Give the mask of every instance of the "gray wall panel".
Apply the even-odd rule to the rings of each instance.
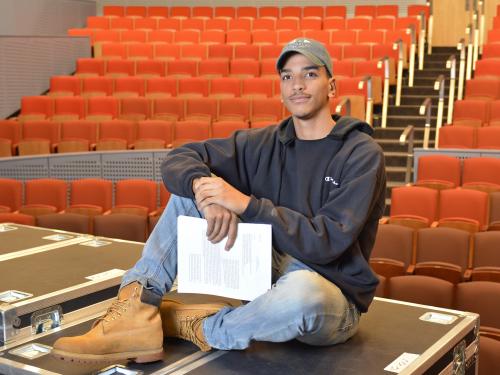
[[[66,37],[34,37],[24,36],[16,37],[8,36],[0,37],[0,119],[9,116],[20,108],[20,101],[23,96],[38,95],[49,89],[50,76],[71,74],[76,68],[76,60],[81,57],[89,57],[91,52],[88,38]]]
[[[0,35],[67,35],[68,28],[83,27],[87,17],[96,14],[96,0],[0,0]]]

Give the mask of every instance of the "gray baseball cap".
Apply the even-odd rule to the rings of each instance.
[[[333,73],[331,57],[323,44],[315,40],[307,38],[297,38],[285,45],[278,58],[276,65],[276,67],[279,73],[282,69],[288,57],[292,53],[299,53],[307,57],[313,63],[318,66],[324,66],[331,77]]]

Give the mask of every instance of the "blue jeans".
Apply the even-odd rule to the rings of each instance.
[[[273,284],[270,290],[249,303],[236,307],[226,307],[206,319],[203,324],[203,331],[208,344],[214,348],[226,350],[247,348],[252,340],[276,342],[282,342],[294,339],[312,345],[330,345],[344,342],[356,333],[359,321],[359,313],[355,306],[347,299],[336,285],[326,279],[298,260],[273,250]],[[190,199],[172,195],[167,207],[145,245],[141,259],[123,276],[122,287],[136,281],[160,295],[166,294],[171,288],[177,273],[177,217],[181,215],[202,217],[194,202]]]

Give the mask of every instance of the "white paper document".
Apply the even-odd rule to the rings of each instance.
[[[252,300],[264,293],[271,288],[272,237],[271,225],[259,224],[239,223],[237,238],[233,247],[228,252],[224,249],[227,238],[216,244],[209,242],[206,237],[207,223],[205,219],[182,216],[178,216],[178,293],[191,293],[210,294],[244,300]]]

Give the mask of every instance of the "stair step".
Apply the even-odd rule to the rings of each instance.
[[[414,115],[418,115],[419,113],[419,105],[408,105],[404,104],[397,107],[395,106],[390,106],[388,109],[388,114],[389,116],[398,115],[409,116]],[[438,106],[437,108],[437,105],[431,108],[431,115],[433,116],[437,116]],[[447,105],[442,108],[444,108],[443,113],[447,115]]]
[[[438,97],[431,96],[427,95],[418,95],[412,94],[414,95],[405,95],[401,97],[401,105],[415,105],[420,106],[427,97],[431,97],[432,101],[432,105],[433,107],[437,107],[438,103]],[[393,96],[389,96],[389,100],[390,106],[395,102],[395,95]],[[445,105],[446,104],[448,100],[446,97],[445,101]]]
[[[450,73],[446,74],[447,70],[445,68],[441,69],[429,68],[430,69],[425,69],[421,70],[415,69],[415,78],[418,74],[419,77],[429,77],[436,78],[441,74],[448,75]]]
[[[434,97],[438,98],[439,94],[439,93],[436,89],[435,91],[433,85],[423,86],[418,86],[414,85],[413,87],[403,86],[402,91],[402,98],[407,95],[421,95],[430,97]],[[448,97],[448,91],[445,90],[445,99],[449,98]]]
[[[399,142],[399,138],[403,131],[404,131],[405,127],[391,126],[392,127],[380,128],[376,128],[374,134],[374,138],[378,140],[393,140]],[[416,127],[414,129],[414,139],[419,140],[423,139],[424,128]],[[431,129],[430,133],[432,138],[434,135],[434,128]]]

